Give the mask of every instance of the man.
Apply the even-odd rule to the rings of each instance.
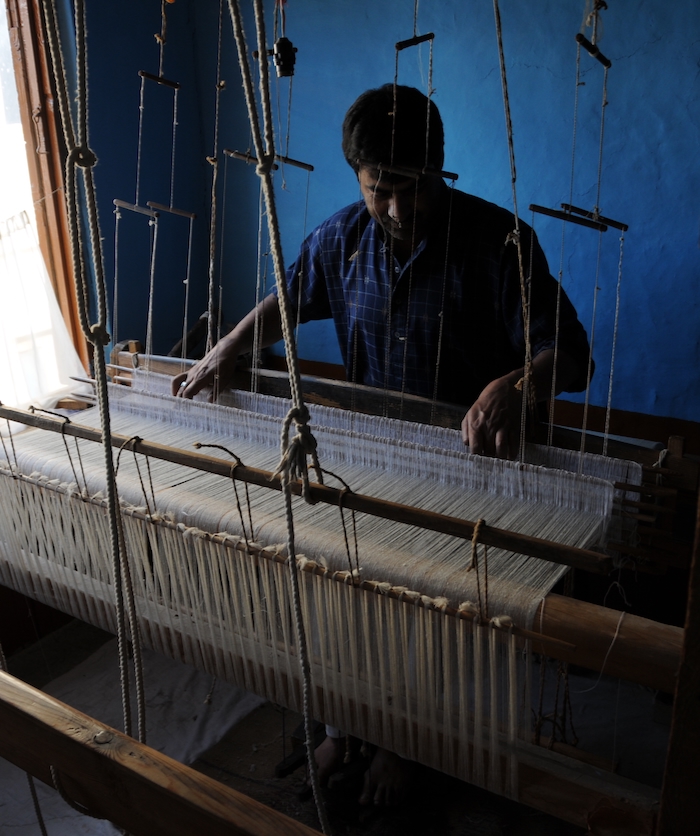
[[[337,212],[309,235],[287,277],[291,302],[301,299],[300,322],[333,317],[348,380],[464,405],[463,438],[473,452],[512,458],[517,451],[522,395],[516,385],[523,376],[525,345],[517,246],[506,241],[514,230],[514,216],[497,206],[448,187],[438,175],[443,165],[443,126],[437,107],[415,88],[387,85],[362,94],[348,111],[343,126],[343,152],[358,177],[363,200]],[[556,326],[557,289],[542,252],[528,225],[521,224],[522,263],[531,280],[531,312],[532,380],[538,401],[547,399],[551,392]],[[281,339],[277,298],[273,292],[187,373],[173,378],[173,392],[189,398],[217,379],[221,386],[232,376],[238,356],[251,351],[255,318],[261,317],[264,347]],[[560,298],[557,391],[579,391],[585,388],[588,351],[587,338],[565,293]],[[418,177],[395,172],[402,168],[425,173]]]
[[[439,174],[443,165],[443,126],[437,107],[415,88],[386,85],[363,93],[350,108],[343,123],[343,152],[358,178],[363,200],[338,211],[309,235],[287,275],[288,294],[301,322],[332,317],[334,321],[348,380],[464,405],[463,439],[473,453],[513,457],[517,451],[522,405],[521,381],[526,347],[518,250],[512,240],[515,222],[511,213],[481,199],[447,187]],[[586,335],[566,294],[560,293],[530,227],[520,224],[522,259],[529,286],[532,383],[538,400],[545,400],[551,393],[558,314],[557,391],[585,389],[589,351]],[[265,347],[282,338],[277,297],[272,293],[187,373],[173,378],[173,393],[189,398],[218,379],[220,386],[232,375],[238,355],[251,351],[255,319],[260,316]],[[366,775],[361,803],[395,803],[400,797],[410,765],[385,750],[378,750]],[[315,753],[323,780],[340,763],[342,743],[331,733]]]

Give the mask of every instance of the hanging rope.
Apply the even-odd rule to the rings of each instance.
[[[513,232],[507,237],[506,244],[511,243],[516,245],[521,295],[521,302],[523,313],[523,325],[525,348],[524,369],[522,387],[522,403],[519,458],[524,460],[525,435],[524,431],[528,405],[532,398],[532,350],[530,336],[530,311],[528,282],[526,282],[523,260],[522,245],[518,212],[516,182],[517,178],[514,149],[513,132],[503,44],[502,27],[498,0],[493,0],[495,22],[499,56],[499,60],[510,164],[513,208],[515,227]]]
[[[92,169],[98,160],[88,144],[87,65],[84,0],[74,0],[76,42],[77,88],[77,130],[74,124],[68,94],[67,76],[58,27],[51,0],[41,0],[54,76],[57,81],[59,108],[67,152],[66,169],[66,197],[68,221],[79,317],[83,335],[92,344],[96,391],[101,421],[113,581],[115,597],[119,662],[122,690],[122,704],[125,734],[131,735],[131,716],[126,618],[128,612],[138,698],[139,740],[145,741],[141,653],[128,565],[124,548],[122,523],[118,500],[111,444],[111,426],[108,400],[106,367],[104,350],[111,339],[107,331],[106,287],[103,255]],[[86,245],[80,220],[81,198],[75,169],[81,171],[92,266],[95,274],[96,320],[92,325],[89,321],[90,287]]]
[[[267,216],[271,250],[276,281],[281,324],[289,373],[292,407],[284,421],[281,439],[281,460],[278,470],[284,497],[287,526],[287,547],[302,684],[307,756],[311,783],[320,823],[324,833],[330,833],[330,826],[320,790],[314,751],[314,740],[311,713],[311,679],[306,638],[300,603],[290,482],[294,479],[301,480],[303,493],[307,499],[309,486],[306,459],[310,455],[319,483],[323,480],[316,454],[316,444],[308,426],[309,414],[303,400],[298,360],[293,338],[293,321],[286,283],[278,221],[271,173],[274,160],[274,139],[270,97],[269,70],[266,58],[267,50],[262,0],[255,0],[254,4],[260,76],[260,93],[263,116],[262,130],[257,109],[239,0],[227,0],[237,47],[254,148],[258,163],[256,171],[261,181]],[[296,426],[296,436],[290,440],[291,424]]]

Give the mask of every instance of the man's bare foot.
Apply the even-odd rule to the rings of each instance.
[[[386,749],[378,748],[365,775],[364,786],[358,802],[363,805],[390,806],[398,804],[406,797],[412,780],[415,764],[411,761],[402,758]]]
[[[345,737],[337,738],[326,736],[322,743],[316,747],[314,754],[317,767],[319,782],[321,786],[326,786],[331,775],[333,775],[342,765],[345,752]]]

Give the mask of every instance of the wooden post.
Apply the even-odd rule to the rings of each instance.
[[[700,503],[698,510],[685,630],[685,635],[675,697],[667,762],[662,791],[661,806],[657,836],[693,836],[700,827],[700,769],[698,760],[700,752]]]

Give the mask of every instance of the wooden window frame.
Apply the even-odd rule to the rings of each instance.
[[[87,344],[80,326],[64,195],[64,164],[66,157],[59,117],[55,105],[54,83],[39,0],[5,0],[14,71],[18,93],[22,126],[26,144],[27,158],[36,218],[37,234],[49,277],[72,341],[85,368],[89,367]]]

